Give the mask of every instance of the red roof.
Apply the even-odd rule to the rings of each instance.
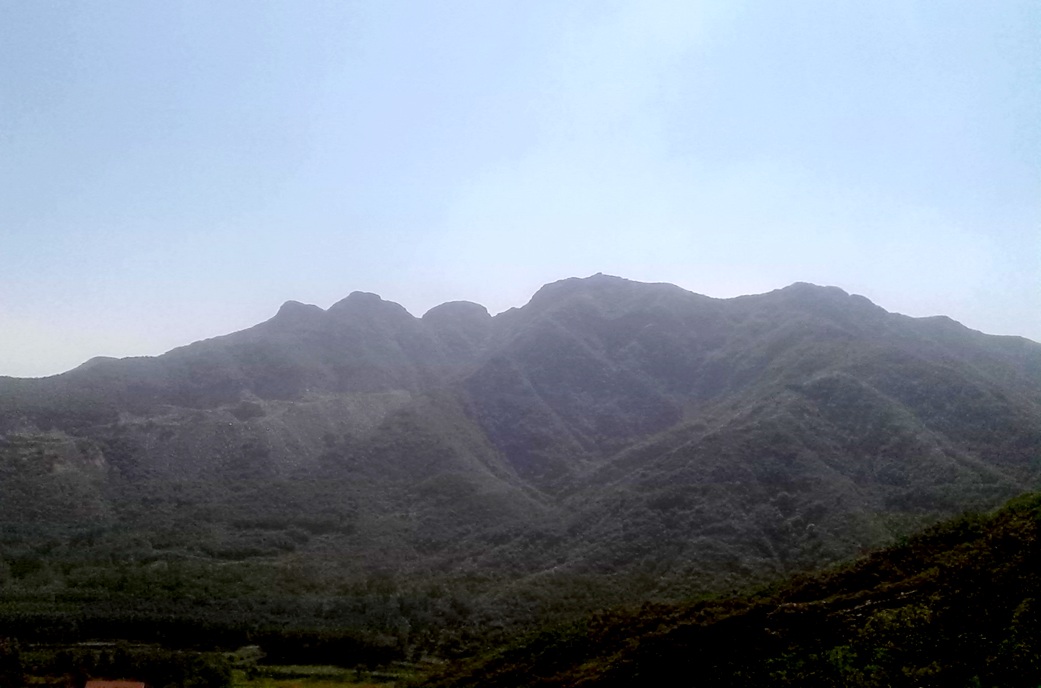
[[[85,685],[85,688],[146,688],[146,684],[142,682],[125,680],[88,680]]]

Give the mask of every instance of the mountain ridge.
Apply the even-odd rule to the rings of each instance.
[[[86,585],[97,562],[126,556],[126,575],[147,578],[156,562],[191,562],[218,576],[232,564],[260,580],[284,580],[311,590],[351,589],[381,575],[400,578],[402,587],[438,584],[467,591],[475,639],[633,598],[676,599],[762,582],[844,559],[967,509],[989,508],[1038,485],[1041,474],[1041,345],[1023,339],[986,336],[942,319],[908,319],[836,288],[798,284],[760,295],[717,300],[675,287],[602,276],[558,281],[540,289],[526,305],[492,316],[481,305],[459,301],[434,307],[419,318],[373,294],[356,291],[327,310],[290,301],[253,328],[190,344],[154,358],[101,359],[49,379],[0,378],[0,503],[0,518],[13,550],[47,563],[56,586]],[[44,590],[49,583],[29,577],[15,586]],[[95,543],[77,555],[71,542]],[[419,623],[400,608],[393,618]]]
[[[63,376],[83,368],[89,368],[100,363],[109,364],[116,361],[157,359],[192,345],[241,334],[269,324],[290,325],[303,325],[313,323],[324,314],[348,311],[371,311],[375,307],[407,314],[414,320],[423,320],[428,314],[435,313],[446,307],[475,306],[487,313],[487,309],[480,304],[467,300],[451,301],[431,307],[421,316],[414,316],[398,303],[384,299],[376,293],[355,290],[326,309],[291,299],[284,302],[270,319],[246,329],[205,338],[193,343],[178,346],[162,354],[122,357],[98,355],[67,371],[48,376],[24,378],[0,375],[0,379],[40,380]],[[821,303],[826,303],[825,294],[868,305],[873,309],[887,313],[864,296],[849,293],[837,286],[821,286],[806,282],[798,282],[768,292],[723,298],[705,296],[665,282],[646,283],[601,273],[586,278],[570,277],[546,284],[537,291],[525,306],[510,308],[498,314],[488,316],[493,320],[531,305],[539,305],[571,295],[580,290],[619,288],[628,285],[666,290],[707,301],[720,302],[734,302],[793,295],[812,298]],[[967,327],[945,315],[914,317],[888,313],[923,323],[934,323],[978,334],[985,334]],[[1027,338],[1015,335],[984,335],[1033,344],[1038,344]]]

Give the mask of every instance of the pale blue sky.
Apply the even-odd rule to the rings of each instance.
[[[287,298],[328,306],[354,290],[374,291],[419,315],[444,300],[471,299],[495,312],[522,304],[544,282],[602,271],[644,281],[667,281],[712,297],[756,293],[803,281],[836,285],[907,315],[945,314],[984,332],[1041,338],[1041,3],[1034,1],[871,2],[505,1],[68,2],[0,0],[0,375],[47,375],[68,369],[91,357],[150,354],[266,320]]]

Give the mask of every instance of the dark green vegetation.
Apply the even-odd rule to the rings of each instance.
[[[257,646],[247,646],[232,652],[173,650],[159,645],[121,642],[92,642],[67,645],[36,645],[23,648],[16,641],[5,639],[0,642],[0,686],[7,688],[26,685],[58,688],[81,687],[91,678],[106,677],[110,680],[129,680],[143,682],[155,688],[304,688],[363,688],[390,687],[410,678],[413,672],[406,667],[396,665],[373,671],[361,668],[349,669],[328,665],[280,665],[260,662],[266,657]]]
[[[944,523],[848,565],[815,575],[803,576],[753,595],[683,604],[645,606],[625,612],[598,615],[578,623],[543,632],[424,682],[427,687],[613,686],[672,685],[682,676],[687,684],[713,686],[1037,686],[1041,678],[1041,494],[1022,496],[992,516],[970,515]]]
[[[28,643],[122,637],[174,647],[262,647],[272,662],[348,666],[466,656],[549,622],[577,620],[594,610],[636,600],[668,601],[732,591],[840,561],[970,508],[987,509],[1039,484],[1041,461],[1041,345],[1019,338],[985,336],[943,318],[907,319],[837,289],[800,284],[759,296],[717,301],[673,287],[598,276],[546,285],[527,306],[492,317],[477,304],[447,303],[418,318],[371,294],[356,293],[326,310],[289,302],[272,319],[248,330],[192,344],[152,359],[95,359],[66,374],[38,380],[0,378],[0,632]]]
[[[72,646],[42,646],[25,649],[20,652],[17,672],[12,671],[0,679],[0,684],[6,687],[23,685],[64,687],[69,686],[82,686],[88,679],[96,677],[132,677],[157,688],[210,688],[229,685],[232,679],[233,659],[223,653],[176,651],[156,646],[134,645],[122,642],[87,644]]]

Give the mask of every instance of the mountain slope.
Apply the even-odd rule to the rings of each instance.
[[[102,595],[100,570],[119,562],[127,576],[148,580],[160,565],[202,567],[196,577],[241,575],[276,586],[265,592],[242,577],[224,595],[324,596],[394,577],[394,608],[363,621],[404,645],[420,642],[400,629],[421,627],[414,595],[453,616],[446,599],[465,599],[467,633],[477,639],[635,598],[671,599],[742,587],[847,558],[968,508],[989,508],[1038,484],[1041,454],[1041,345],[1019,338],[987,336],[943,318],[911,319],[834,288],[799,284],[762,295],[720,301],[667,286],[600,275],[548,284],[526,306],[491,317],[479,304],[443,304],[419,318],[374,295],[356,292],[327,310],[288,301],[272,319],[243,331],[192,344],[156,358],[94,360],[66,374],[39,380],[0,379],[0,519],[6,538],[0,575],[21,595]]]
[[[1037,649],[1041,636],[1041,496],[1034,494],[1019,498],[992,516],[973,515],[946,522],[897,545],[826,573],[800,578],[754,595],[675,605],[652,605],[600,615],[571,626],[543,632],[467,665],[450,668],[442,678],[425,680],[425,686],[583,686],[596,687],[669,684],[684,676],[706,686],[789,685],[862,686],[1037,685],[1041,678]]]

